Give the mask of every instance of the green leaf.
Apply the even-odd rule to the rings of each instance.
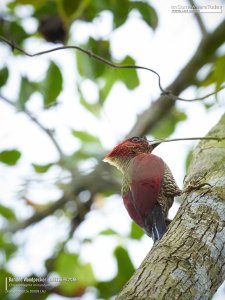
[[[54,104],[56,102],[57,98],[60,93],[62,89],[62,82],[63,84],[62,76],[61,72],[58,66],[53,62],[51,62],[45,79],[43,82],[44,94],[44,101],[45,107],[47,107]]]
[[[101,104],[102,105],[105,101],[113,86],[116,82],[118,80],[117,75],[118,75],[117,70],[111,70],[106,72],[104,77],[105,79],[105,83],[102,89],[100,90],[99,95],[99,101]]]
[[[143,235],[144,235],[144,232],[136,223],[132,222],[131,225],[131,229],[130,236],[133,240],[134,239],[140,240]]]
[[[216,82],[215,74],[213,70],[210,70],[210,71],[207,75],[203,81],[201,81],[200,85],[204,87],[208,86]]]
[[[73,161],[74,160],[78,161],[81,160],[85,160],[89,158],[91,158],[89,157],[91,156],[86,153],[81,149],[78,150],[72,154]]]
[[[5,251],[4,252],[6,260],[7,260],[14,254],[17,249],[17,246],[14,244],[13,239],[12,237],[6,234],[0,233],[0,247],[1,251]],[[14,219],[9,219],[7,220],[14,221]],[[0,281],[1,279],[2,274],[1,272]]]
[[[51,163],[44,165],[32,164],[32,165],[34,169],[37,173],[44,173],[48,171],[50,167],[54,165],[53,163]]]
[[[91,64],[92,64],[92,62],[84,53],[80,53],[79,50],[76,54],[76,56],[77,68],[79,73],[82,77],[91,78],[91,79],[94,78],[94,77]]]
[[[83,143],[80,148],[81,149],[76,150],[71,156],[71,163],[74,163],[74,161],[80,161],[92,158],[93,157],[100,160],[104,155],[103,151],[102,150],[102,146],[100,146],[96,144],[87,143]]]
[[[95,80],[103,75],[103,73],[108,67],[102,63],[93,59],[91,59],[85,55],[85,54],[78,51],[76,54],[77,62],[77,67],[79,72],[81,76]],[[96,40],[92,38],[89,38],[88,42],[84,46],[85,49],[91,49],[91,52],[105,59],[110,59],[111,57],[109,47],[109,41],[105,40]]]
[[[19,6],[22,5],[32,5],[34,7],[34,11],[35,10],[44,5],[46,1],[44,0],[14,0],[12,3],[12,1],[8,3],[7,7],[10,9],[14,10],[15,9]]]
[[[99,101],[102,105],[103,104],[115,83],[120,80],[121,81],[125,84],[128,89],[132,90],[134,89],[140,84],[136,69],[113,69],[109,68],[105,71],[104,75],[105,83],[103,87],[100,91],[100,97]],[[135,65],[135,61],[130,56],[126,56],[124,60],[119,64],[123,65]]]
[[[151,133],[155,138],[162,139],[167,137],[173,133],[178,123],[186,120],[187,119],[187,115],[184,112],[180,111],[179,111],[175,108],[173,108],[160,122],[157,126],[157,127],[153,129]]]
[[[140,84],[136,69],[119,69],[118,72],[118,76],[121,81],[125,84],[128,89],[132,90],[134,89]],[[135,62],[133,58],[129,56],[126,56],[124,60],[121,63],[121,65],[135,65]]]
[[[99,291],[99,298],[104,299],[108,299],[113,296],[117,294],[120,290],[120,289],[115,281],[115,277],[114,279],[110,281],[100,282],[96,285],[96,286]]]
[[[108,40],[98,40],[91,38],[90,37],[87,46],[89,50],[90,48],[92,52],[105,59],[109,59],[111,58],[110,49],[110,45]],[[94,78],[97,78],[101,76],[106,68],[108,68],[109,67],[102,63],[99,63],[101,62],[95,60],[91,60],[92,71],[94,75]],[[90,59],[89,62],[90,64]]]
[[[126,249],[121,246],[119,246],[115,249],[114,254],[117,261],[118,271],[118,277],[117,279],[119,282],[123,282],[122,286],[128,280],[130,276],[134,273],[135,269],[133,265]]]
[[[3,293],[3,288],[5,291],[5,284],[6,278],[10,278],[10,277],[12,278],[16,275],[11,273],[10,273],[3,268],[3,265],[1,265],[0,270],[0,274],[1,274],[0,278],[1,294],[1,299],[4,300],[8,300],[10,296],[6,295],[10,293],[4,292]]]
[[[0,87],[4,86],[6,83],[8,78],[9,72],[7,67],[5,67],[1,69],[0,72]]]
[[[215,86],[215,90],[219,89],[225,81],[225,71],[224,73],[225,65],[225,55],[222,56],[217,58],[216,62],[214,63],[208,73],[205,77],[204,80],[201,81],[201,86],[208,86],[214,83],[216,84]]]
[[[23,28],[21,24],[16,20],[17,21],[10,20],[9,22],[8,20],[6,21],[2,19],[1,22],[0,31],[0,35],[7,38],[8,40],[12,41],[18,46],[22,46],[25,39],[29,37],[29,36]],[[14,50],[14,53],[20,55],[25,55],[20,52],[21,51]]]
[[[23,110],[27,101],[28,101],[32,93],[35,91],[32,84],[27,78],[28,77],[22,77],[21,80],[21,82],[19,96],[19,100],[18,105],[21,110]]]
[[[33,5],[34,7],[38,7],[43,5],[45,2],[45,0],[16,0],[15,3],[21,5],[19,4],[24,5]]]
[[[138,1],[134,1],[130,2],[131,7],[137,9],[143,18],[143,19],[152,29],[156,29],[156,28],[158,24],[158,18],[155,9],[146,2]]]
[[[82,244],[88,243],[87,244],[93,243],[93,239],[89,238],[85,238],[82,240]]]
[[[119,234],[115,231],[111,229],[107,229],[102,231],[98,234],[103,235],[117,235]]]
[[[91,2],[91,0],[78,0],[74,1],[68,0],[58,0],[57,2],[58,6],[58,10],[61,15],[65,21],[67,23],[79,19],[85,20],[86,18],[86,13],[87,11],[92,9],[93,7],[92,5],[90,8]],[[92,14],[94,13],[93,11]]]
[[[95,144],[99,146],[101,146],[101,142],[100,142],[99,138],[85,131],[72,130],[72,135],[77,138],[83,143]]]
[[[44,5],[39,6],[41,7],[36,7],[34,13],[33,12],[33,17],[37,18],[39,21],[43,16],[47,15],[49,16],[58,15],[58,10],[57,5],[56,1],[45,1]]]
[[[92,1],[88,0],[89,2],[89,4],[87,8],[85,9],[84,10],[81,17],[82,17],[82,20],[88,22],[92,22],[93,19],[98,15],[99,11],[104,10],[106,9],[104,5],[103,1]],[[100,4],[101,7],[103,3],[103,8],[96,7]]]
[[[99,115],[101,107],[100,103],[96,102],[98,103],[89,103],[84,97],[81,91],[79,91],[80,93],[80,103],[83,107],[94,115],[97,116]]]
[[[13,41],[16,45],[21,46],[22,46],[24,40],[30,36],[25,32],[25,31],[22,26],[17,22],[19,21],[5,21],[1,20],[0,32],[0,36],[1,35],[5,37],[9,40]],[[25,54],[21,54],[21,52],[15,50],[15,53],[20,55],[24,55]]]
[[[11,166],[15,165],[21,156],[21,154],[18,150],[14,150],[15,149],[11,150],[7,150],[0,152],[0,162],[2,162],[6,164]]]
[[[63,11],[63,12],[66,16],[68,19],[74,14],[75,14],[77,10],[78,12],[79,7],[81,4],[83,0],[78,0],[74,1],[68,0],[60,0],[59,2],[61,5],[60,6]]]
[[[11,220],[16,220],[16,217],[13,211],[9,208],[1,204],[0,205],[0,215],[7,219],[13,221]]]
[[[76,281],[68,282],[62,282],[59,287],[62,291],[64,295],[68,295],[75,296],[78,292],[81,289],[85,290],[84,289],[89,286],[94,284],[95,280],[91,265],[88,263],[83,264],[79,260],[79,256],[76,254],[62,252],[56,259],[54,265],[54,271],[59,274],[62,278],[76,278]]]
[[[114,253],[117,263],[117,267],[118,271],[117,275],[111,281],[101,282],[97,284],[97,288],[99,289],[100,293],[100,298],[107,299],[117,294],[121,290],[124,285],[129,279],[133,274],[135,270],[133,265],[128,254],[127,250],[120,246],[119,246],[115,249]]]
[[[117,28],[123,24],[124,24],[128,17],[130,5],[129,7],[129,1],[127,0],[121,0],[119,1],[109,1],[110,5],[109,4],[108,9],[110,9],[112,11],[114,19],[113,17],[113,20],[114,28]]]
[[[219,89],[224,82],[225,80],[225,55],[220,57],[219,57],[216,62],[215,67],[216,86],[216,89]]]
[[[211,108],[215,105],[215,100],[214,100],[210,103],[204,102],[203,104],[206,110],[207,108],[207,110]],[[217,97],[217,95],[214,96]]]

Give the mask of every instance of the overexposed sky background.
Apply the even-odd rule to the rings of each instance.
[[[74,51],[67,50],[33,58],[13,57],[9,47],[1,45],[0,66],[6,61],[11,70],[10,82],[1,92],[10,99],[17,99],[19,88],[19,74],[28,75],[31,80],[38,80],[43,78],[50,59],[54,60],[62,69],[64,80],[64,89],[59,98],[60,105],[54,109],[40,114],[43,100],[39,94],[34,94],[27,107],[35,113],[46,127],[56,128],[57,138],[66,153],[72,153],[80,144],[71,136],[70,129],[85,130],[100,137],[106,151],[110,149],[127,134],[134,124],[137,114],[141,113],[153,101],[159,96],[158,82],[154,75],[145,71],[138,71],[141,84],[136,90],[130,92],[120,83],[115,86],[106,101],[100,119],[96,119],[88,113],[80,106],[76,88],[76,81],[77,75],[70,66],[74,63]],[[112,20],[110,13],[104,11],[94,23],[86,27],[82,22],[73,27],[72,36],[77,43],[82,43],[91,35],[95,36],[110,37],[113,56],[115,61],[122,59],[128,54],[134,57],[137,65],[145,66],[155,70],[160,74],[163,87],[171,83],[195,51],[201,37],[200,31],[192,14],[172,14],[171,5],[183,4],[188,5],[186,1],[174,0],[172,1],[151,1],[152,5],[156,8],[159,18],[159,25],[155,32],[150,31],[137,13],[132,13],[127,23],[111,34]],[[18,148],[24,154],[18,167],[9,169],[1,165],[0,178],[0,201],[11,207],[15,207],[20,218],[31,215],[32,211],[14,197],[20,188],[24,178],[32,173],[28,163],[44,164],[57,159],[57,153],[48,138],[22,114],[17,113],[0,100],[0,127],[1,149]],[[128,233],[130,226],[130,221],[119,196],[111,196],[107,201],[106,205],[101,209],[95,210],[88,214],[87,219],[78,229],[73,240],[67,247],[72,251],[80,251],[82,260],[93,263],[95,275],[102,280],[109,280],[116,272],[116,265],[112,255],[114,248],[118,242],[118,238],[98,236],[98,232],[109,227],[123,234]],[[17,275],[26,276],[33,272],[40,276],[44,271],[43,263],[45,259],[51,255],[51,250],[58,239],[63,239],[67,231],[69,225],[63,216],[59,222],[54,216],[50,216],[40,224],[27,229],[24,233],[18,233],[16,238],[19,244],[23,245],[21,252],[12,262],[9,267]],[[179,124],[172,137],[204,136],[212,126],[216,124],[223,112],[220,106],[206,111],[201,103],[189,103],[179,102],[176,106],[188,114],[188,120]],[[187,153],[196,143],[188,141],[160,145],[154,152],[165,160],[170,167],[181,188],[184,176],[184,163]],[[55,167],[44,178],[43,186],[33,184],[33,190],[29,195],[33,201],[42,204],[51,199],[56,200],[60,194],[51,184],[51,179],[66,175]],[[120,241],[128,246],[129,252],[136,267],[140,264],[152,245],[152,241],[145,235],[141,241]],[[223,14],[201,14],[209,31],[214,29],[225,16],[225,6],[223,6]],[[31,39],[26,45],[26,49],[31,52],[40,51],[53,46]],[[84,92],[88,91],[88,99],[94,102],[96,98],[96,87],[91,81],[85,80],[81,87]],[[92,244],[80,246],[77,240],[97,236]],[[196,98],[196,92],[194,88],[190,88],[181,95],[187,98]],[[23,22],[27,29],[34,30],[37,25],[32,19]],[[195,1],[199,5],[205,4],[222,5],[223,1],[212,1]],[[24,19],[29,13],[29,8],[25,7],[18,12]],[[203,89],[199,95],[204,95],[212,90]],[[173,215],[178,207],[175,203],[171,214]],[[4,8],[4,1],[0,2],[0,10]],[[62,298],[57,296],[50,296],[51,300]],[[224,92],[220,92],[219,98],[224,99]],[[90,295],[83,299],[95,299]],[[207,102],[213,101],[211,97]]]

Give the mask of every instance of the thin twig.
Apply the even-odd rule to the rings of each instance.
[[[153,145],[159,144],[167,142],[181,141],[190,140],[217,140],[218,142],[222,140],[225,140],[225,137],[189,137],[187,138],[181,138],[167,139],[151,140],[148,141],[150,142],[152,146]]]
[[[208,94],[202,97],[200,97],[192,99],[185,99],[181,97],[173,96],[175,95],[171,94],[171,97],[174,98],[175,101],[176,99],[180,101],[188,102],[192,102],[196,101],[203,100],[211,96],[216,94],[222,90],[225,89],[225,85],[223,85],[215,91]]]
[[[197,12],[199,11],[195,11],[194,14],[195,17],[200,29],[203,36],[204,36],[208,33],[204,23],[199,13]],[[196,7],[196,6],[193,0],[188,0],[188,1],[192,7]]]
[[[56,140],[53,134],[52,135],[52,131],[46,128],[39,122],[37,118],[33,116],[31,112],[25,108],[23,108],[22,112],[24,112],[39,128],[46,133],[54,145],[57,150],[58,153],[60,157],[61,162],[62,161],[64,161],[64,154],[60,146]],[[1,94],[0,93],[0,98],[5,102],[16,109],[17,108],[15,103],[7,98]]]
[[[141,66],[129,65],[119,65],[111,62],[93,53],[92,51],[84,49],[78,46],[72,45],[63,46],[57,47],[43,51],[38,52],[32,54],[28,52],[16,45],[12,42],[1,36],[0,35],[0,40],[4,41],[6,43],[10,46],[11,46],[13,50],[15,49],[21,52],[27,56],[32,57],[38,56],[53,52],[60,50],[71,49],[75,49],[83,53],[88,55],[89,57],[93,58],[98,61],[113,68],[122,69],[141,69],[149,71],[155,74],[158,78],[158,84],[160,89],[163,94],[169,93],[162,88],[160,75],[154,70],[146,67]]]
[[[162,95],[163,95],[175,101],[176,100],[184,101],[189,102],[197,101],[206,99],[207,98],[212,95],[216,94],[220,91],[225,88],[225,85],[214,92],[206,95],[202,97],[193,99],[185,99],[173,94],[171,91],[167,91],[162,87],[161,82],[161,78],[159,74],[159,73],[154,70],[153,69],[142,66],[134,65],[121,65],[113,63],[110,61],[93,53],[92,51],[84,49],[78,46],[71,46],[73,45],[63,46],[57,47],[43,51],[37,52],[32,54],[28,52],[16,45],[12,42],[1,36],[0,35],[0,40],[1,40],[10,46],[13,50],[16,49],[21,52],[27,56],[32,57],[43,55],[49,53],[60,50],[71,49],[75,49],[102,63],[116,69],[138,69],[145,70],[151,72],[157,76],[158,80],[158,85]]]

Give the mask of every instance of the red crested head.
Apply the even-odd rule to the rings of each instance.
[[[123,142],[114,147],[112,151],[107,154],[103,161],[107,162],[112,165],[113,165],[122,171],[129,161],[136,156],[142,153],[151,153],[154,148],[154,146],[149,143],[146,137],[133,137],[123,141]]]

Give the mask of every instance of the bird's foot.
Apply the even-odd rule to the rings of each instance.
[[[192,180],[190,182],[187,186],[183,191],[182,193],[188,193],[195,190],[198,190],[203,187],[206,186],[212,187],[212,185],[206,182],[201,182],[203,177],[204,179],[205,177],[203,176],[199,176],[201,177],[195,178]]]

